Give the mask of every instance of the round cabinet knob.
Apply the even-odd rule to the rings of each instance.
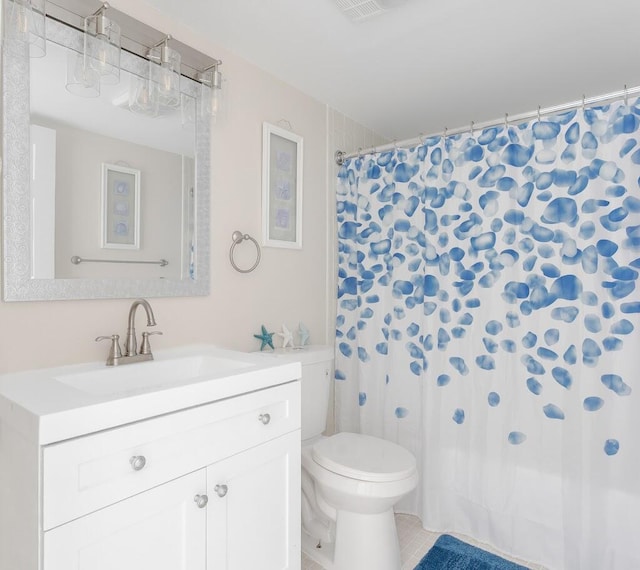
[[[214,487],[214,491],[220,498],[225,497],[228,491],[228,489],[227,485],[221,484],[223,485],[217,485]]]
[[[208,496],[206,495],[199,495],[199,494],[194,497],[194,501],[196,504],[198,508],[205,508],[208,503]]]
[[[132,456],[130,459],[130,463],[133,469],[133,470],[138,471],[142,470],[145,467],[146,463],[146,458],[143,456]]]
[[[264,414],[260,414],[259,418],[258,418],[260,422],[266,425],[270,423],[271,418],[270,414],[266,413]]]

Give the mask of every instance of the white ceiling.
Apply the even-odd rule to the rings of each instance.
[[[306,93],[392,140],[402,139],[496,119],[572,101],[640,85],[640,0],[407,0],[383,14],[357,24],[345,18],[332,0],[148,0],[149,4]]]

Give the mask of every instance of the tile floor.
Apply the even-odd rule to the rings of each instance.
[[[402,564],[402,570],[413,570],[418,563],[439,537],[439,533],[434,533],[424,530],[419,519],[413,515],[397,514],[396,521],[401,550]],[[532,570],[546,570],[543,566],[528,563],[505,555],[488,546],[468,537],[462,535],[450,533],[458,538],[483,549],[492,552]],[[324,570],[321,566],[303,554],[302,559],[302,570]]]

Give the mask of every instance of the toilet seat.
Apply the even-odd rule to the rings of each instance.
[[[414,456],[405,449],[394,443],[378,438],[361,434],[343,432],[317,442],[312,448],[311,455],[314,461],[322,467],[339,475],[362,481],[375,482],[387,482],[401,480],[412,476],[416,470],[416,462]]]

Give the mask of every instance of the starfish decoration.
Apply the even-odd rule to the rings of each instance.
[[[298,333],[300,341],[300,346],[303,346],[309,343],[309,332],[304,323],[300,322],[299,325],[298,329]]]
[[[261,341],[261,345],[260,350],[262,351],[267,346],[271,347],[271,349],[274,349],[274,346],[272,338],[274,334],[268,332],[264,325],[261,325],[261,334],[254,334],[253,336]]]
[[[293,335],[287,328],[283,323],[282,328],[282,332],[274,333],[282,338],[282,348],[286,348],[289,345],[294,348]]]

